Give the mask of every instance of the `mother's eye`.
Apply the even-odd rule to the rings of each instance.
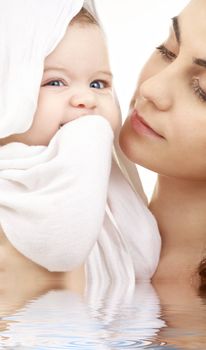
[[[171,62],[176,59],[177,55],[175,54],[171,51],[167,49],[165,45],[161,45],[157,47],[156,48],[160,53],[164,60],[165,59],[167,61]]]
[[[193,77],[192,82],[192,88],[195,94],[202,102],[206,102],[206,91],[200,86],[200,82],[198,77]]]

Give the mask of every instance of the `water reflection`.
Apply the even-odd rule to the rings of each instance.
[[[67,290],[51,290],[23,301],[22,297],[8,298],[1,301],[2,311],[1,316],[0,349],[39,349],[98,349],[143,348],[151,343],[151,341],[160,328],[164,325],[163,321],[159,319],[159,308],[158,298],[154,290],[150,284],[143,284],[132,290],[118,286],[118,288],[108,286],[106,295],[93,286],[95,288],[88,288],[87,292],[84,297]],[[9,295],[13,295],[12,290]]]
[[[189,283],[162,282],[155,285],[156,290],[160,299],[162,316],[166,323],[167,327],[161,330],[159,334],[159,339],[164,342],[164,341],[171,345],[176,349],[185,349],[206,350],[206,300],[198,295],[196,289]]]
[[[206,324],[206,306],[203,299],[199,297],[190,285],[169,283],[160,283],[153,286],[148,283],[140,283],[133,289],[123,285],[109,285],[105,288],[99,288],[94,284],[88,288],[83,296],[65,289],[55,289],[45,290],[36,288],[31,291],[25,282],[25,286],[12,285],[1,287],[0,294],[0,313],[1,317],[0,324],[0,349],[34,349],[38,350],[55,349],[61,350],[66,349],[92,350],[111,349],[151,349],[156,350],[189,349],[206,350],[206,338],[205,334]]]

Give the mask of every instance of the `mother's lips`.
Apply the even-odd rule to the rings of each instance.
[[[160,138],[164,138],[161,134],[157,133],[144,119],[143,117],[139,116],[139,115],[137,111],[138,110],[134,110],[131,114],[131,123],[134,130],[139,133],[148,135],[155,136]]]

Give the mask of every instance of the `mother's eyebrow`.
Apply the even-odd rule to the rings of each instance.
[[[193,58],[193,63],[204,68],[206,68],[206,60],[205,59],[197,58]]]
[[[176,37],[176,39],[179,45],[181,41],[180,30],[179,21],[177,16],[176,16],[172,18],[173,29]]]
[[[179,20],[177,16],[176,16],[172,18],[173,29],[176,37],[176,39],[179,45],[181,42],[181,36],[180,29]],[[194,56],[193,61],[193,63],[204,68],[206,68],[206,59],[199,58],[195,58]]]

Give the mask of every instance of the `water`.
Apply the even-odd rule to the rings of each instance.
[[[31,295],[25,292],[17,293],[18,289],[8,290],[1,287],[0,294],[0,349],[33,350],[65,349],[102,350],[134,349],[173,350],[187,349],[206,350],[206,304],[189,285],[162,284],[153,286],[147,283],[139,283],[133,291],[125,287],[110,287],[103,292],[97,288],[91,289],[82,297],[67,290],[51,290]]]

